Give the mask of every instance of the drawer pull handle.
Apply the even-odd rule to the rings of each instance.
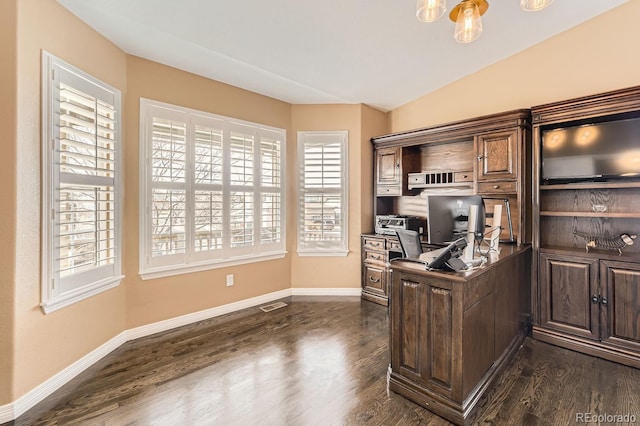
[[[493,185],[493,189],[497,189],[501,186],[498,185]]]
[[[370,257],[375,260],[381,260],[382,257],[379,255],[375,254],[371,254]]]
[[[369,280],[374,283],[376,283],[380,281],[380,278],[375,278],[371,276],[369,276]]]

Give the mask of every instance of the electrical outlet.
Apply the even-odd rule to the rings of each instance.
[[[229,286],[233,286],[234,284],[234,275],[232,274],[230,274],[226,276],[226,285]]]

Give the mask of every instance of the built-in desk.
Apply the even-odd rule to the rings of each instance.
[[[456,424],[468,424],[478,402],[522,344],[530,324],[531,247],[502,245],[500,255],[493,254],[482,268],[461,273],[428,271],[420,264],[397,260],[391,262],[390,314],[391,320],[390,333],[391,371],[389,381],[389,388]]]

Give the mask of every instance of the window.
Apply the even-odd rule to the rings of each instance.
[[[300,200],[298,216],[298,254],[302,256],[344,256],[348,255],[347,210],[347,190],[348,186],[347,175],[347,145],[348,135],[346,131],[335,131],[333,132],[298,132],[298,154],[300,171],[299,178],[299,194]]]
[[[43,238],[42,261],[42,308],[48,313],[118,285],[121,280],[121,239],[119,234],[121,213],[120,160],[120,92],[50,54],[43,52],[43,126],[42,144],[43,166],[43,201],[42,222]]]
[[[143,279],[172,275],[243,263],[280,258],[285,255],[284,188],[282,165],[284,161],[285,131],[145,99],[141,99],[140,214],[140,273]]]

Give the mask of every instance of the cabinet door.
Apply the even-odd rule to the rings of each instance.
[[[602,342],[640,352],[640,264],[609,261],[601,261],[601,284],[603,291],[602,307],[603,329]]]
[[[478,181],[494,180],[517,179],[517,130],[478,136],[476,142],[476,151],[478,163],[477,176]]]
[[[600,303],[598,287],[598,259],[592,259],[543,253],[540,257],[540,320],[542,327],[595,340],[599,339],[599,311]]]
[[[378,186],[401,186],[402,182],[401,157],[401,148],[385,148],[377,151],[376,156],[376,173]]]
[[[391,362],[393,371],[449,398],[455,391],[460,392],[460,378],[454,369],[453,340],[460,337],[453,328],[453,293],[450,282],[400,273],[394,279],[391,298],[391,327],[393,328],[391,346]]]

